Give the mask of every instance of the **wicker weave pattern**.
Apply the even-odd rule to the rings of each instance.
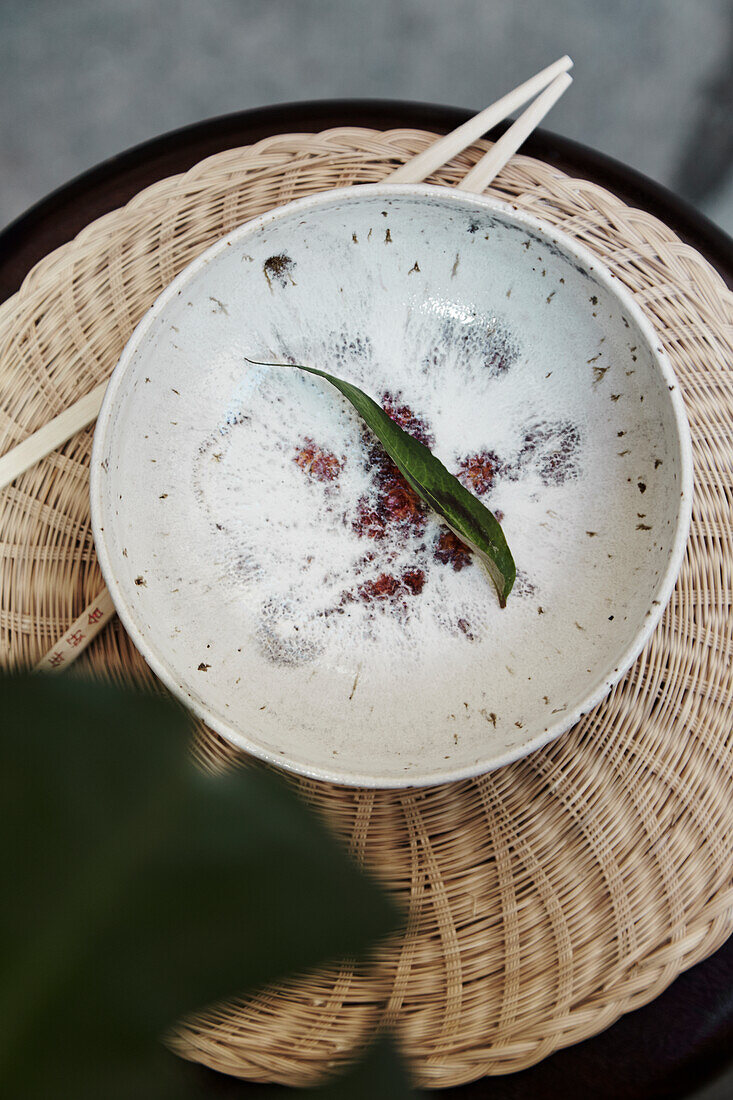
[[[186,1056],[247,1078],[309,1084],[349,1057],[379,1021],[397,1026],[422,1085],[443,1086],[521,1068],[598,1031],[661,992],[677,973],[712,952],[733,929],[733,615],[733,523],[733,299],[710,266],[650,215],[629,209],[607,192],[524,157],[516,157],[491,191],[579,237],[628,285],[661,334],[684,389],[692,427],[697,479],[692,533],[682,574],[663,621],[629,675],[596,710],[552,746],[486,777],[419,792],[354,791],[306,781],[298,785],[365,862],[411,907],[407,935],[382,950],[373,968],[359,973],[346,964],[220,1009],[179,1031],[174,1044]],[[344,128],[314,135],[284,135],[212,157],[184,175],[162,181],[94,224],[34,268],[19,293],[0,308],[0,453],[108,376],[135,323],[177,272],[220,235],[273,206],[325,188],[381,180],[389,169],[424,147],[432,135],[413,131],[379,132]],[[88,430],[0,493],[0,658],[7,667],[33,663],[102,587],[89,527],[87,476],[91,436]],[[82,661],[93,673],[121,679],[152,677],[116,622],[92,646]],[[202,727],[195,746],[201,762],[215,768],[234,761],[234,751]],[[487,147],[481,142],[433,178],[454,184]]]

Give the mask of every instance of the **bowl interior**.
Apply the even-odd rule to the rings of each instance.
[[[354,188],[307,199],[241,228],[193,263],[165,292],[135,332],[113,377],[97,427],[92,472],[93,523],[102,567],[116,605],[134,640],[160,677],[218,731],[249,751],[307,774],[365,786],[431,783],[482,771],[516,758],[560,733],[609,689],[635,657],[662,610],[680,563],[689,514],[689,442],[674,379],[639,311],[604,269],[552,231],[491,201],[439,188]],[[502,611],[488,577],[432,515],[415,508],[352,408],[327,383],[289,368],[253,366],[246,359],[307,363],[350,380],[373,396],[435,452],[500,518],[519,570],[515,588]]]

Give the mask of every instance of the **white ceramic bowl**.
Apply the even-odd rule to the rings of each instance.
[[[96,429],[91,474],[92,519],[99,561],[120,617],[136,645],[163,682],[214,729],[246,751],[295,771],[341,783],[380,786],[431,784],[476,774],[517,759],[558,736],[603,697],[636,658],[664,609],[680,567],[690,520],[692,469],[689,431],[675,377],[652,329],[625,289],[593,256],[553,229],[496,201],[435,187],[382,185],[335,190],[296,202],[245,224],[204,253],[173,281],[138,325],[111,379]],[[405,501],[354,411],[327,383],[291,369],[250,366],[245,358],[304,362],[349,379],[384,403],[499,514],[520,573],[504,611],[483,569],[447,542],[438,521]]]

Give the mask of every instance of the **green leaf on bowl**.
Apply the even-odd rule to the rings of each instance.
[[[461,541],[471,549],[485,566],[497,589],[500,605],[504,607],[515,580],[516,566],[500,524],[491,511],[460,482],[427,447],[404,430],[370,397],[356,386],[319,369],[298,364],[264,363],[248,359],[252,364],[263,366],[290,366],[325,379],[344,395],[379,439],[387,453],[418,496],[430,506]]]

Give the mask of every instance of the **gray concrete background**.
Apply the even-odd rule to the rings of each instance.
[[[479,108],[564,52],[574,56],[576,83],[548,119],[549,127],[622,159],[688,198],[725,228],[733,231],[733,0],[363,0],[63,0],[0,0],[0,225],[7,223],[51,190],[102,159],[150,137],[202,118],[264,104],[307,98],[377,96],[433,101]]]
[[[210,116],[276,102],[325,97],[382,97],[432,101],[479,109],[566,51],[575,59],[575,84],[548,119],[549,128],[621,159],[684,196],[729,232],[733,232],[733,0],[268,0],[0,0],[0,227],[21,214],[28,206],[98,161],[163,132]],[[720,1100],[733,1094],[733,1076],[701,1093],[700,1100]]]

